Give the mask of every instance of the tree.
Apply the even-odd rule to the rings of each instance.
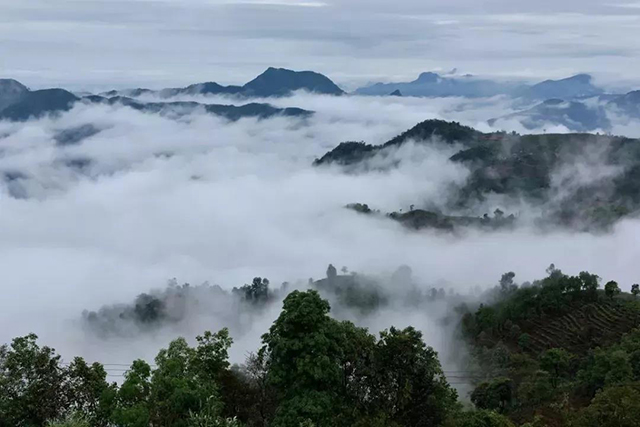
[[[478,409],[496,410],[502,412],[504,412],[510,405],[513,398],[513,382],[508,378],[498,378],[491,381],[480,384],[471,394],[471,400]]]
[[[500,285],[500,289],[503,294],[506,294],[514,290],[516,287],[514,284],[515,273],[513,272],[509,272],[504,274],[503,274],[501,278],[499,283]]]
[[[523,350],[528,350],[531,344],[531,336],[527,333],[522,333],[518,339],[518,346]]]
[[[578,276],[582,282],[582,286],[583,290],[587,292],[588,295],[592,300],[597,298],[597,290],[599,286],[599,282],[600,278],[597,275],[586,272],[580,272]]]
[[[228,349],[232,342],[227,330],[224,329],[215,334],[207,332],[202,336],[197,337],[198,344],[196,348],[191,348],[183,338],[179,338],[171,342],[168,348],[160,351],[155,359],[157,367],[152,376],[150,391],[150,417],[152,425],[177,427],[186,426],[192,423],[191,418],[203,414],[209,417],[220,417],[223,405],[219,393],[218,379],[221,372],[228,368]]]
[[[496,412],[487,410],[477,410],[462,413],[456,420],[455,425],[457,427],[514,427],[513,423],[506,417]]]
[[[272,425],[279,427],[298,427],[301,422],[310,421],[317,426],[330,426],[341,402],[336,391],[340,389],[342,378],[340,364],[341,349],[339,344],[337,322],[328,316],[330,308],[328,302],[322,299],[316,291],[293,291],[284,300],[282,312],[266,334],[262,337],[264,345],[260,354],[268,360],[268,379],[278,395],[279,405]]]
[[[82,413],[84,420],[92,426],[98,427],[110,425],[109,424],[116,401],[117,388],[115,384],[109,385],[106,380],[107,374],[103,366],[99,363],[95,363],[88,365],[81,357],[76,357],[69,366],[67,370],[69,393],[69,402],[68,409],[76,413]]]
[[[67,403],[66,398],[68,390],[66,383],[65,371],[60,364],[60,356],[50,347],[40,347],[37,343],[37,337],[34,333],[23,337],[15,338],[10,347],[4,346],[0,347],[0,427],[24,426],[29,427],[44,426],[48,420],[60,419],[64,414]]]
[[[556,388],[560,379],[561,378],[569,374],[570,369],[573,357],[571,354],[564,349],[560,348],[554,348],[546,351],[540,356],[540,367],[551,375],[551,383],[554,388]]]
[[[621,292],[617,282],[613,281],[610,281],[606,283],[604,288],[606,296],[612,299]]]
[[[633,284],[631,288],[631,293],[633,294],[634,298],[638,298],[637,297],[640,293],[640,284]]]
[[[116,407],[112,416],[114,423],[120,427],[148,427],[150,420],[150,383],[151,369],[148,363],[142,360],[135,360],[125,375],[125,379],[117,393],[116,402]]]
[[[330,282],[334,281],[337,276],[337,271],[335,267],[331,264],[328,265],[327,272],[326,271],[327,278]]]
[[[374,382],[371,389],[376,407],[384,413],[390,425],[425,426],[434,426],[442,424],[456,408],[457,393],[447,384],[435,351],[424,344],[421,333],[412,327],[400,330],[393,327],[380,333],[380,338],[376,345],[374,355],[375,365]]]
[[[620,387],[610,387],[598,392],[590,405],[579,413],[574,424],[577,427],[633,427],[637,426],[640,419],[640,393],[636,388],[628,386],[622,386]]]
[[[242,287],[233,289],[233,293],[238,294],[243,300],[254,304],[265,303],[270,299],[269,282],[268,278],[255,277],[250,285],[246,284]]]

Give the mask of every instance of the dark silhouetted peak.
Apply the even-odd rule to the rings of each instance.
[[[336,95],[342,95],[344,92],[326,76],[312,71],[303,71],[299,72],[287,69],[270,67],[263,73],[242,87],[245,89],[245,95],[265,97],[274,96],[286,96],[297,90],[305,90],[314,93]]]
[[[543,104],[548,105],[559,105],[565,102],[564,100],[556,98],[552,98],[554,99],[549,99],[544,101]]]
[[[397,89],[391,93],[390,94],[389,96],[397,96],[401,97],[403,96],[400,90],[398,89]]]
[[[16,121],[23,121],[32,118],[39,118],[48,114],[66,111],[70,110],[75,102],[80,99],[73,94],[63,89],[46,89],[26,93],[16,102],[12,104],[0,112],[0,119],[6,119]]]
[[[442,120],[431,119],[420,123],[407,131],[384,144],[385,147],[402,144],[410,140],[417,141],[427,141],[436,138],[448,143],[452,143],[456,142],[467,143],[477,139],[482,135],[482,133],[470,127],[462,125],[456,122],[449,122]]]
[[[328,164],[336,164],[344,166],[358,163],[374,154],[379,148],[362,142],[355,142],[351,141],[340,143],[337,147],[327,153],[320,158],[314,161],[314,165],[317,166]]]
[[[429,142],[435,139],[449,143],[459,142],[464,145],[471,144],[478,141],[484,134],[474,129],[455,122],[448,122],[440,120],[427,120],[415,126],[409,130],[382,145],[370,145],[363,142],[343,142],[320,158],[315,161],[313,165],[334,164],[345,166],[354,165],[371,158],[377,154],[383,154],[388,153],[390,148],[394,148],[409,141],[424,142]]]
[[[429,72],[424,72],[422,73],[421,73],[416,81],[416,82],[425,83],[434,83],[438,81],[439,81],[440,77],[437,73]]]

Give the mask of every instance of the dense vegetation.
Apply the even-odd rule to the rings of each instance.
[[[449,216],[460,216],[457,212],[472,212],[488,200],[501,200],[503,205],[525,203],[534,207],[542,207],[543,214],[538,221],[543,226],[555,225],[583,229],[601,229],[609,226],[621,218],[637,213],[640,208],[640,141],[636,139],[590,134],[557,134],[521,135],[499,132],[486,134],[456,123],[437,120],[427,120],[382,145],[374,146],[359,142],[345,142],[315,161],[316,166],[335,164],[355,174],[371,169],[397,167],[400,161],[392,155],[397,148],[407,143],[430,144],[436,147],[456,147],[457,151],[449,160],[467,166],[471,174],[462,186],[452,186],[449,199],[439,208]],[[421,210],[434,211],[424,207],[426,201],[416,201],[416,207]]]
[[[233,342],[226,329],[214,333],[206,332],[197,338],[197,345],[193,348],[181,337],[157,354],[154,367],[141,360],[135,361],[127,372],[122,385],[109,384],[104,366],[97,363],[90,365],[78,357],[66,365],[51,348],[38,346],[35,334],[18,338],[0,351],[0,426],[80,425],[103,426],[266,426],[369,426],[376,425],[419,426],[442,425],[460,416],[456,393],[447,383],[435,352],[424,344],[420,332],[412,328],[401,330],[392,327],[377,338],[351,323],[329,318],[329,304],[315,291],[294,291],[285,298],[282,313],[262,338],[263,346],[242,366],[229,367],[227,351]]]
[[[636,299],[640,287],[636,284],[631,287],[632,293],[623,295],[618,284],[612,281],[605,284],[604,289],[599,289],[599,277],[584,271],[577,276],[569,276],[552,266],[548,269],[549,277],[531,284],[515,285],[513,272],[505,274],[493,294],[494,302],[464,314],[461,323],[464,336],[471,345],[479,374],[475,379],[479,384],[471,395],[472,402],[479,408],[492,409],[509,416],[515,423],[528,421],[547,426],[638,426],[640,411],[640,337],[640,303]]]
[[[517,286],[514,273],[503,274],[498,286],[482,295],[485,303],[472,308],[470,300],[455,310],[459,329],[472,354],[465,370],[443,372],[436,353],[423,342],[421,332],[411,327],[386,329],[377,338],[365,329],[330,316],[330,304],[315,290],[293,291],[285,297],[281,314],[262,337],[262,345],[241,365],[230,365],[227,353],[233,342],[227,329],[198,336],[193,347],[183,337],[173,341],[155,357],[155,365],[139,359],[132,363],[120,384],[108,382],[109,366],[76,358],[67,364],[52,348],[39,346],[36,335],[20,336],[0,349],[0,426],[115,426],[132,427],[163,426],[442,426],[446,427],[507,426],[637,426],[640,415],[640,304],[640,285],[633,285],[630,294],[623,293],[616,282],[607,282],[601,290],[598,276],[588,273],[570,276],[551,266],[545,279]],[[339,275],[337,269],[330,264],[326,278],[312,283],[321,292],[336,296],[341,305],[373,311],[387,303],[389,296],[375,281],[350,274]],[[232,296],[254,310],[279,301],[286,285],[274,292],[265,278],[255,278],[252,283],[233,290]],[[120,307],[127,316],[138,316],[140,323],[162,320],[164,300],[144,293],[133,306]],[[453,297],[434,289],[425,294],[413,293],[413,305]],[[411,283],[411,269],[402,266],[392,275],[399,288]],[[470,396],[459,396],[449,383],[473,385]],[[168,292],[191,292],[189,287],[173,285]]]
[[[416,230],[428,228],[450,232],[460,228],[471,227],[488,230],[511,228],[515,227],[517,220],[514,214],[505,215],[503,211],[498,208],[494,212],[492,217],[485,213],[482,217],[451,215],[446,215],[436,211],[431,211],[423,209],[415,209],[412,204],[406,212],[401,211],[386,213],[386,217],[397,221],[407,228]],[[363,214],[376,216],[380,216],[379,210],[372,210],[367,204],[357,203],[346,205],[347,208]]]

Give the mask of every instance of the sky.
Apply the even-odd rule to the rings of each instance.
[[[632,87],[639,83],[636,71],[639,67],[640,2],[587,0],[538,1],[510,0],[460,0],[444,2],[437,0],[184,0],[0,0],[0,77],[16,78],[31,87],[61,86],[76,90],[89,90],[136,86],[160,87],[184,85],[202,81],[217,81],[225,84],[244,83],[271,66],[321,71],[349,90],[370,81],[414,79],[422,71],[446,71],[456,68],[459,72],[513,79],[540,80],[547,77],[561,77],[580,72],[591,72],[602,82]]]

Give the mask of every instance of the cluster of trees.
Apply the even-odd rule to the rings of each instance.
[[[295,427],[306,426],[510,426],[507,419],[491,411],[462,411],[455,391],[447,382],[435,352],[423,342],[420,332],[411,327],[400,330],[393,327],[380,333],[378,338],[349,322],[336,320],[329,316],[330,305],[314,290],[304,292],[294,291],[285,298],[281,314],[262,338],[262,347],[241,366],[230,366],[227,354],[233,341],[225,328],[217,333],[205,332],[192,347],[181,337],[157,354],[154,367],[142,360],[134,361],[120,385],[109,383],[105,367],[98,363],[89,365],[79,357],[66,365],[52,348],[38,346],[36,335],[15,338],[11,344],[0,347],[0,427],[77,426],[162,427],[253,426]]]
[[[180,337],[159,352],[153,365],[141,360],[133,361],[120,384],[109,382],[108,367],[76,358],[66,364],[52,348],[39,346],[35,334],[17,338],[9,345],[0,347],[0,427],[254,427],[370,427],[508,427],[519,426],[624,427],[637,425],[640,414],[640,328],[640,303],[636,300],[640,287],[634,284],[631,295],[622,293],[617,283],[609,281],[601,290],[598,276],[585,272],[570,277],[552,266],[543,280],[517,286],[514,273],[506,273],[488,297],[491,302],[472,311],[459,307],[460,325],[473,355],[468,369],[453,375],[474,385],[471,395],[459,397],[448,382],[435,351],[424,343],[420,332],[413,328],[399,329],[392,327],[376,336],[352,323],[331,318],[329,303],[315,290],[291,292],[284,300],[282,312],[262,338],[262,346],[241,365],[230,365],[228,351],[233,342],[227,329],[198,336],[193,346]],[[233,292],[251,306],[274,300],[267,279],[259,278]],[[337,288],[358,276],[342,275],[330,264],[326,279],[314,283],[320,287]],[[411,269],[403,266],[392,277],[400,285],[411,285]],[[598,328],[607,331],[606,335],[582,332]],[[460,403],[469,397],[473,407]],[[352,298],[358,287],[344,294]]]

